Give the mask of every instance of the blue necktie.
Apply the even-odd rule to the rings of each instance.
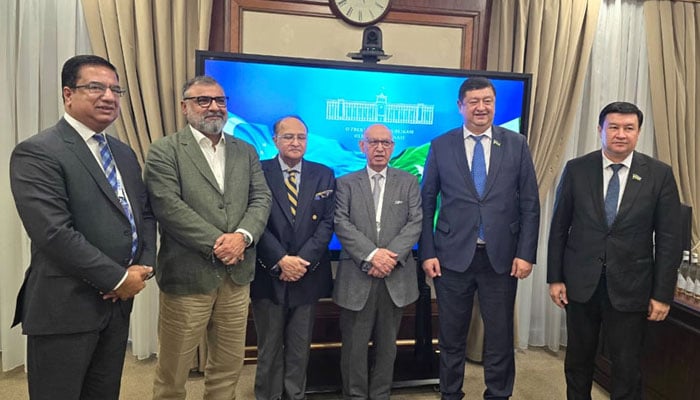
[[[135,256],[138,244],[137,232],[134,217],[130,205],[126,197],[125,191],[121,186],[117,178],[117,173],[116,164],[113,159],[113,157],[106,140],[105,136],[102,134],[96,134],[93,136],[97,142],[100,154],[101,164],[105,174],[121,205],[123,210],[129,221],[131,228],[131,236],[132,240],[131,247],[131,262]]]
[[[608,226],[612,226],[616,216],[620,187],[618,172],[623,166],[623,164],[611,164],[609,167],[613,170],[613,174],[608,184],[607,192],[604,200],[605,210]]]
[[[484,192],[487,174],[484,151],[481,139],[485,136],[479,135],[480,136],[470,135],[475,141],[471,166],[471,171],[474,184],[479,197],[482,198]],[[479,239],[484,240],[484,230],[483,223],[480,217],[479,232]]]

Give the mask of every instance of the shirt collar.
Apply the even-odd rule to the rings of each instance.
[[[202,145],[202,140],[207,140],[206,144],[210,146],[212,145],[212,143],[210,139],[198,130],[191,125],[189,125],[190,128],[196,141],[201,145]],[[223,143],[225,143],[225,138],[226,134],[222,132],[218,143],[216,143],[217,146]]]
[[[385,180],[386,178],[388,167],[386,167],[381,171],[378,172],[372,169],[367,165],[366,168],[367,173],[370,178],[376,174],[380,174]]]
[[[301,174],[302,165],[302,161],[301,161],[294,166],[292,167],[289,166],[285,163],[280,155],[278,155],[277,159],[278,159],[280,166],[281,170],[285,172],[289,170],[293,170],[297,171],[297,173]]]
[[[604,170],[613,164],[621,164],[625,166],[628,170],[631,169],[631,164],[634,152],[632,152],[621,162],[617,163],[610,160],[601,149],[603,164],[603,168]]]
[[[470,136],[485,136],[489,138],[490,141],[492,138],[492,127],[490,127],[484,132],[480,135],[477,135],[472,132],[468,130],[466,126],[463,126],[463,138],[466,139]]]
[[[97,133],[92,130],[84,124],[73,117],[69,113],[64,113],[64,118],[67,123],[76,130],[83,140],[86,142],[91,138]]]

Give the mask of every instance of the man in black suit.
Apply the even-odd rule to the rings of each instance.
[[[328,246],[333,230],[333,222],[335,179],[331,169],[323,165],[303,159],[307,144],[307,127],[299,117],[287,116],[274,123],[274,142],[279,152],[279,156],[262,162],[262,168],[268,185],[272,192],[273,203],[266,229],[257,246],[256,274],[251,286],[252,308],[256,325],[258,354],[254,394],[257,400],[305,399],[306,373],[315,315],[315,305],[319,298],[331,296],[332,276]]]
[[[32,242],[31,261],[18,297],[14,324],[21,322],[24,334],[28,335],[27,361],[29,392],[31,399],[118,399],[133,297],[144,288],[155,260],[155,220],[151,212],[136,156],[126,144],[104,134],[104,130],[118,117],[120,97],[126,91],[120,87],[115,67],[98,56],[82,55],[67,60],[62,69],[62,91],[65,115],[57,124],[17,145],[12,154],[10,165],[12,191],[20,217]]]
[[[590,399],[595,357],[601,324],[605,327],[604,331],[612,364],[612,399],[641,399],[640,360],[646,321],[663,321],[668,314],[673,295],[681,252],[680,241],[680,201],[673,173],[669,166],[646,155],[634,151],[643,121],[643,114],[633,103],[613,102],[601,110],[597,132],[601,135],[602,149],[569,161],[565,168],[559,185],[549,239],[547,280],[550,285],[550,296],[559,307],[566,308],[568,340],[565,368],[568,399]]]
[[[473,77],[464,81],[459,90],[457,104],[465,124],[432,140],[424,171],[422,192],[424,217],[420,248],[422,266],[427,276],[434,279],[439,310],[440,388],[443,399],[462,399],[466,345],[475,291],[478,296],[485,329],[484,350],[484,376],[486,387],[484,399],[503,399],[511,397],[515,375],[514,348],[514,305],[518,279],[524,279],[530,274],[536,256],[539,221],[539,197],[533,162],[524,136],[493,124],[497,94],[493,85],[487,78]],[[437,223],[433,220],[438,204],[438,195],[442,198]]]

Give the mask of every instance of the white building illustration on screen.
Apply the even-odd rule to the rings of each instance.
[[[326,119],[353,122],[389,123],[432,125],[434,116],[434,105],[430,105],[422,103],[411,104],[389,103],[386,95],[382,94],[377,94],[375,102],[357,101],[342,99],[330,99],[326,100]]]

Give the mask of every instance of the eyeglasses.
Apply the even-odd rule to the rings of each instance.
[[[205,108],[210,106],[213,100],[217,106],[221,107],[225,107],[227,105],[228,97],[224,96],[210,97],[212,96],[198,96],[194,97],[186,97],[182,100],[195,100],[197,104],[201,107]]]
[[[73,86],[73,89],[86,89],[90,95],[104,95],[108,89],[112,91],[117,96],[121,97],[125,94],[127,90],[117,85],[112,85],[108,86],[98,82],[90,82],[90,83],[82,85]]]
[[[390,140],[380,140],[371,139],[367,140],[363,140],[371,147],[377,147],[380,145],[385,148],[386,148],[390,147],[394,145],[394,141]]]
[[[291,142],[295,139],[296,139],[301,142],[306,141],[307,139],[307,135],[305,134],[281,134],[283,135],[278,135],[278,139],[279,138],[283,141],[287,142]]]

